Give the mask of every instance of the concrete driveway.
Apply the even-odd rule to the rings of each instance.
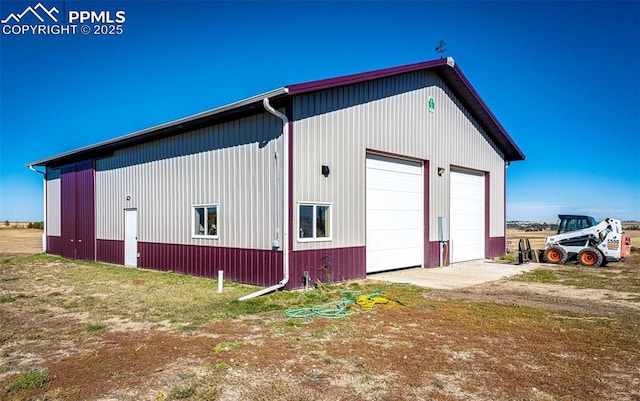
[[[367,275],[367,279],[385,281],[396,283],[407,283],[425,287],[441,289],[451,289],[462,288],[479,284],[498,280],[502,278],[516,275],[520,273],[532,270],[540,266],[538,263],[529,263],[518,265],[502,263],[485,260],[474,260],[476,261],[459,262],[449,266],[434,268],[412,268],[387,272],[376,273]]]

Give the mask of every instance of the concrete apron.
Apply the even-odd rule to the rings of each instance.
[[[449,266],[434,268],[411,268],[386,272],[368,274],[366,279],[385,281],[395,283],[404,283],[413,284],[419,286],[440,289],[454,289],[467,287],[487,282],[495,281],[505,277],[513,276],[539,267],[538,263],[529,263],[517,265],[494,262],[486,260],[476,260],[456,263]]]

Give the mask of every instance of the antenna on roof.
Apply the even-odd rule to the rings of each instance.
[[[440,40],[438,45],[435,49],[435,50],[440,56],[440,58],[443,58],[445,53],[446,53],[446,48],[444,47],[448,44],[443,40]]]

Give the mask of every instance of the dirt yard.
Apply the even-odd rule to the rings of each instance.
[[[404,285],[386,285],[365,280],[324,286],[308,292],[280,292],[242,303],[235,300],[255,289],[226,282],[223,294],[216,293],[216,281],[93,263],[79,263],[45,255],[27,255],[40,252],[41,232],[33,230],[0,230],[0,399],[7,400],[299,400],[640,400],[640,255],[635,248],[631,260],[601,268],[544,265],[524,275],[459,290],[433,290]],[[309,325],[302,319],[287,320],[285,310],[341,300],[359,294],[382,296],[391,302],[367,311],[349,302],[346,317],[331,319],[315,317]]]

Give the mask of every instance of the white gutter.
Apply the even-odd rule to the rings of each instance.
[[[36,170],[31,164],[26,166],[32,171],[41,174],[43,177],[43,226],[42,245],[43,253],[47,252],[46,240],[47,224],[46,226],[47,208],[47,188],[46,173],[38,170]]]
[[[285,287],[289,280],[289,207],[288,203],[289,199],[289,138],[288,133],[289,121],[286,115],[273,108],[270,104],[268,97],[263,97],[263,103],[264,107],[268,112],[281,119],[283,123],[282,131],[283,143],[282,161],[283,169],[282,191],[283,195],[282,200],[282,217],[283,221],[282,226],[282,230],[283,274],[282,280],[277,284],[239,298],[239,301],[248,300]]]

